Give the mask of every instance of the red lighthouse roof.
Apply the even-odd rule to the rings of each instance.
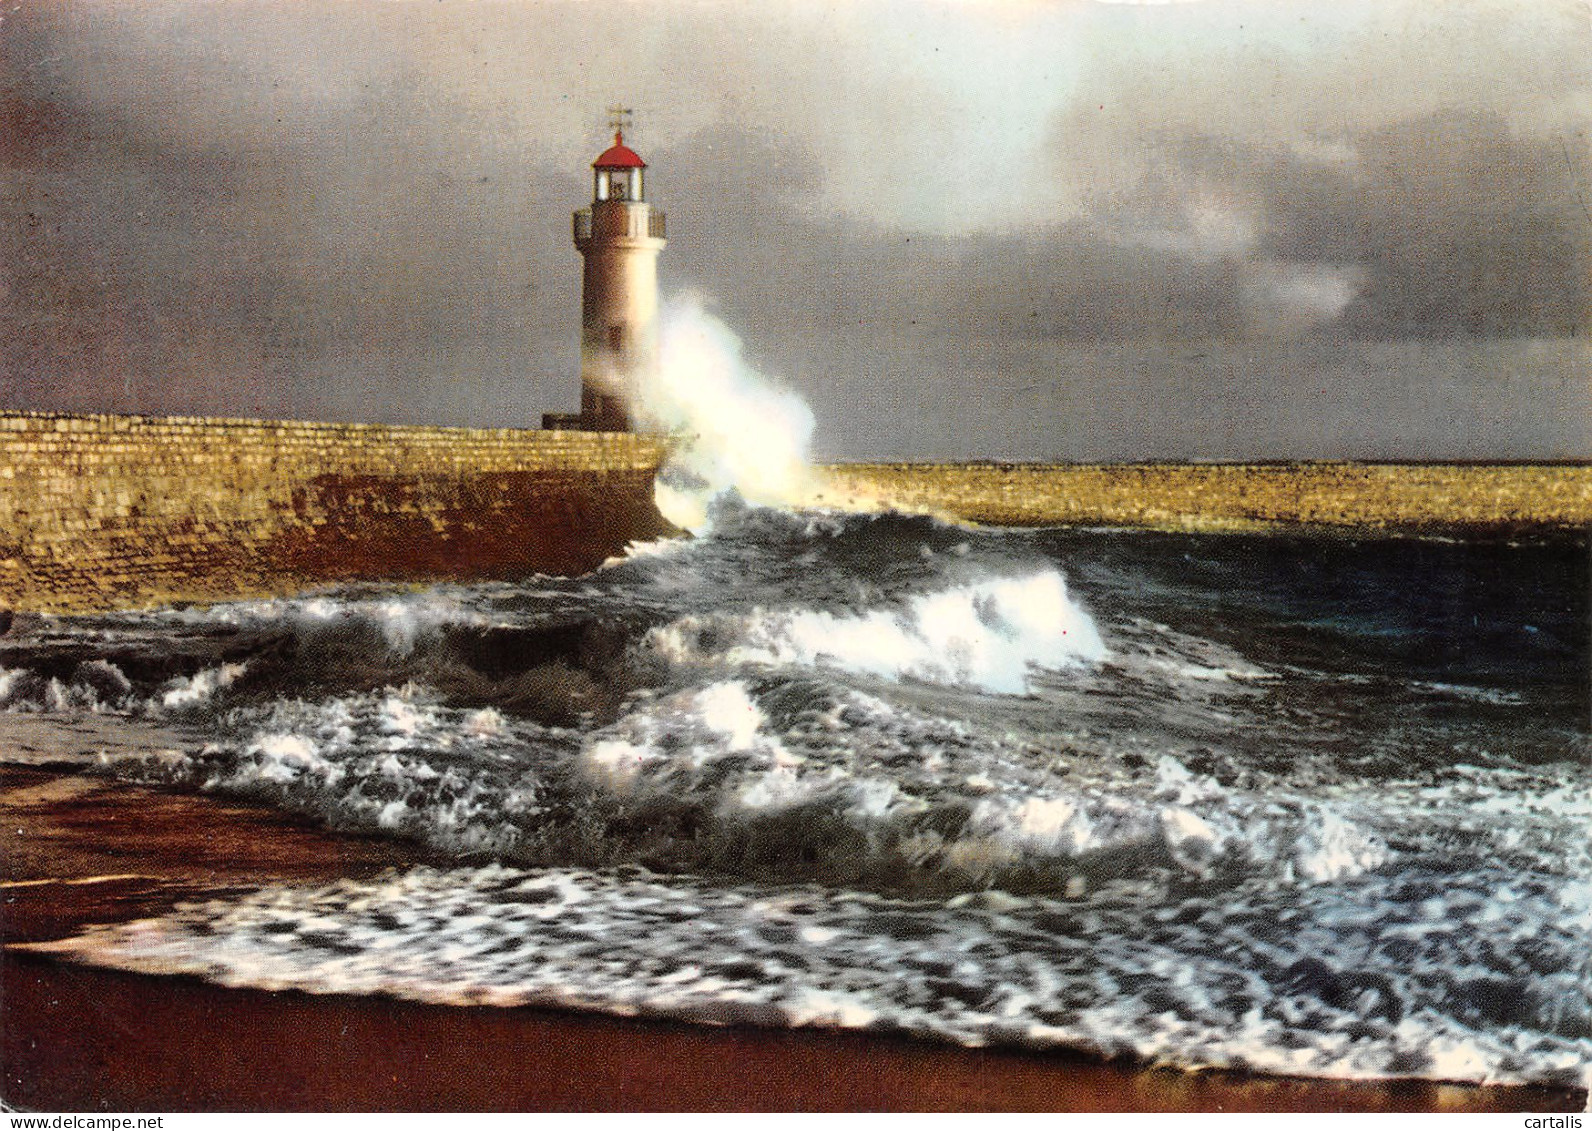
[[[592,164],[594,169],[614,169],[645,168],[646,164],[640,156],[624,144],[622,132],[616,131],[613,145],[599,156]]]

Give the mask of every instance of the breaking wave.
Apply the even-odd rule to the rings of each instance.
[[[713,614],[686,617],[649,633],[647,644],[674,662],[785,666],[823,666],[892,679],[907,678],[1007,694],[1024,693],[1033,667],[1059,668],[1105,657],[1105,647],[1089,616],[1068,599],[1064,578],[1053,569],[1024,578],[986,580],[941,592],[912,595],[899,606],[846,615],[806,609],[770,610],[758,608],[741,615]]]
[[[717,1022],[862,1027],[967,1043],[1063,1044],[1175,1063],[1298,1073],[1577,1082],[1592,1059],[1587,758],[1585,564],[1526,547],[1423,546],[1419,579],[1371,547],[1311,545],[1293,554],[1239,540],[1101,533],[971,531],[899,516],[791,515],[719,501],[710,536],[641,548],[588,576],[412,590],[364,585],[299,599],[75,618],[21,618],[0,642],[0,736],[50,764],[81,764],[122,779],[255,801],[346,831],[407,840],[417,865],[381,880],[262,890],[61,943],[62,954],[137,969],[192,972],[225,982],[466,1002],[544,1003]],[[1434,575],[1464,599],[1425,600]]]

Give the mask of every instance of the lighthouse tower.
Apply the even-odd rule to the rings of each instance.
[[[584,259],[582,314],[581,410],[578,425],[586,430],[623,431],[630,429],[632,396],[657,362],[657,256],[665,245],[665,214],[646,202],[644,184],[645,161],[624,143],[622,127],[629,110],[614,109],[614,143],[593,162],[593,203],[574,213],[574,243]]]

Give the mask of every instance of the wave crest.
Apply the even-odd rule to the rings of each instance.
[[[678,663],[818,667],[826,666],[893,680],[906,679],[1004,694],[1023,694],[1033,668],[1060,668],[1104,659],[1107,650],[1090,616],[1070,598],[1060,572],[1048,569],[1025,577],[987,580],[908,598],[902,605],[847,615],[805,608],[683,617],[648,634],[646,644],[656,652]]]

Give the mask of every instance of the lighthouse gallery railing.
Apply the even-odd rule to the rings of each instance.
[[[646,237],[666,240],[666,220],[664,211],[649,208],[646,214],[646,232],[642,233],[637,212],[626,209],[624,223],[627,230],[621,231],[605,222],[605,235],[621,235],[633,238]],[[573,234],[576,241],[590,240],[593,234],[593,212],[589,207],[580,209],[573,214]]]

